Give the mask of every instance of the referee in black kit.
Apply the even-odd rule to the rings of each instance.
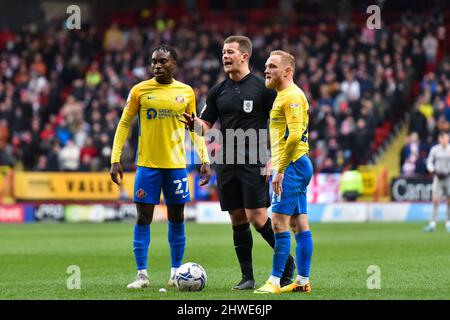
[[[271,173],[266,171],[267,177],[262,172],[267,160],[265,154],[267,147],[267,139],[260,139],[260,130],[267,132],[267,124],[271,108],[276,95],[276,91],[265,88],[265,80],[250,73],[249,62],[252,52],[252,44],[250,38],[243,36],[229,36],[224,42],[222,53],[222,60],[224,71],[228,75],[227,79],[213,87],[208,93],[206,104],[198,118],[192,115],[184,114],[186,123],[191,130],[195,128],[203,133],[212,127],[218,119],[221,125],[223,160],[223,164],[216,164],[217,181],[221,210],[229,212],[232,224],[234,245],[242,273],[242,280],[232,289],[237,290],[247,290],[255,288],[255,282],[253,273],[252,254],[253,241],[250,226],[250,222],[273,249],[275,242],[274,235],[267,209],[270,205],[269,188],[268,181]],[[289,256],[280,284],[283,286],[291,283],[295,267],[293,256]],[[235,137],[244,132],[252,133],[255,139],[238,139],[242,144],[235,143]],[[264,155],[255,161],[249,161],[258,155]],[[231,131],[235,135],[230,139],[226,140]]]

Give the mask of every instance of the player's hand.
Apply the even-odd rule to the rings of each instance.
[[[273,169],[271,161],[270,161],[268,162],[267,162],[264,169],[265,181],[267,183],[268,183],[272,174]]]
[[[204,163],[201,165],[200,172],[200,178],[201,178],[200,182],[200,186],[204,186],[205,185],[209,182],[211,175],[211,168],[209,163]]]
[[[185,112],[184,111],[183,116],[185,120],[186,121],[180,120],[180,121],[185,124],[190,131],[193,131],[194,129],[195,119],[195,115],[193,112],[191,115]]]
[[[283,173],[279,173],[277,172],[274,176],[272,180],[272,184],[274,192],[277,196],[280,196],[283,191],[282,187],[282,183],[284,178],[284,174]]]
[[[198,118],[197,118],[193,112],[191,115],[185,112],[183,114],[185,121],[181,120],[178,120],[185,124],[188,129],[192,132],[194,131],[199,135],[201,136],[203,134],[202,131],[202,121]]]
[[[112,164],[111,165],[110,173],[111,179],[112,181],[119,186],[120,186],[123,178],[123,169],[121,164],[119,163],[114,163]],[[120,179],[118,179],[118,174],[120,177]]]

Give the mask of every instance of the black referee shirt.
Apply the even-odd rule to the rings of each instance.
[[[223,163],[229,164],[230,158],[226,159],[227,149],[234,147],[234,164],[237,163],[238,154],[245,153],[245,164],[256,164],[249,160],[249,153],[257,152],[260,155],[260,150],[262,156],[257,156],[257,164],[264,165],[268,159],[266,153],[268,139],[262,139],[259,137],[268,137],[267,126],[270,111],[276,96],[276,91],[265,87],[265,80],[250,73],[239,81],[234,81],[229,78],[214,86],[209,92],[207,97],[206,104],[200,115],[201,119],[213,124],[218,120],[220,121],[221,129],[223,140],[222,148],[223,152]],[[233,141],[227,141],[227,129],[235,130],[240,129],[244,131],[251,129],[257,140],[246,137],[245,140],[233,139],[228,139]],[[260,136],[260,130],[264,130],[265,135]],[[242,141],[245,141],[245,146],[242,145]]]

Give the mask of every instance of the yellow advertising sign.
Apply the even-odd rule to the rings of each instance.
[[[110,180],[109,172],[93,172],[89,173],[69,172],[15,172],[14,177],[14,195],[17,200],[47,200],[104,201],[133,200],[134,184],[134,173],[124,173],[122,184],[120,188]],[[188,179],[191,196],[193,199],[193,177],[189,174]]]
[[[104,200],[102,201],[125,199],[132,199],[134,183],[134,173],[124,173],[122,184],[122,188],[120,188],[111,181],[109,172],[76,173],[68,172],[53,172],[49,173],[43,172],[15,172],[14,179],[14,194],[16,199],[25,200]]]

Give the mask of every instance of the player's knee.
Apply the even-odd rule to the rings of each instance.
[[[282,221],[278,221],[277,219],[273,219],[272,222],[272,228],[274,232],[275,233],[284,232],[288,230],[290,228]]]
[[[182,223],[184,220],[184,204],[179,204],[181,205],[172,205],[168,206],[168,219],[170,222],[177,223]]]
[[[150,224],[151,224],[153,216],[154,205],[137,204],[137,224],[141,225]]]
[[[298,233],[300,229],[300,226],[297,220],[298,219],[291,219],[290,223],[290,227],[291,229],[294,233]]]
[[[249,221],[243,209],[239,209],[231,211],[230,212],[230,217],[232,225],[233,226],[241,225],[244,224],[249,223]]]
[[[297,214],[299,215],[295,215],[291,218],[290,223],[291,230],[295,233],[299,233],[310,230],[308,221],[307,216],[308,215],[302,214]]]
[[[256,229],[259,229],[263,227],[267,221],[267,217],[264,217],[264,215],[253,214],[248,217],[248,222],[253,225]]]
[[[298,219],[299,229],[295,231],[298,233],[299,232],[304,232],[310,230],[309,223],[306,215],[305,214],[301,214],[300,217],[299,221]]]
[[[171,216],[169,213],[168,219],[170,222],[175,223],[182,223],[184,220],[184,213],[180,213],[182,214],[175,214],[177,215],[172,214]]]
[[[144,215],[140,215],[138,214],[136,222],[136,224],[140,225],[144,225],[151,224],[152,220],[152,217],[149,217]]]

